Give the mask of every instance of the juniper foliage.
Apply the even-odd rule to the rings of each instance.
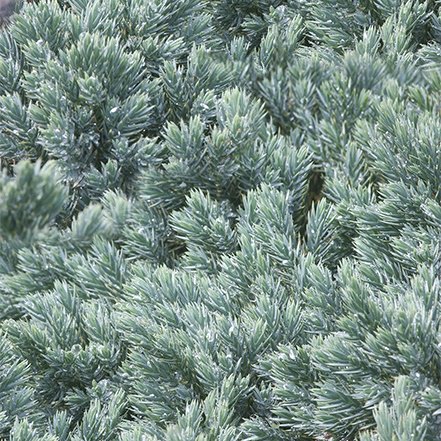
[[[441,159],[441,10],[438,0],[345,0],[212,0],[44,0],[16,4],[17,13],[0,30],[0,327],[0,438],[15,441],[230,441],[347,440],[370,441],[439,441],[441,430]]]

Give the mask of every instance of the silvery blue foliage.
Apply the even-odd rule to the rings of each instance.
[[[0,409],[0,438],[16,441],[172,441],[357,440],[361,441],[440,440],[441,427],[441,354],[440,350],[441,124],[441,9],[438,1],[346,0],[147,0],[46,0],[13,4],[0,2],[0,15],[10,15],[0,29]]]

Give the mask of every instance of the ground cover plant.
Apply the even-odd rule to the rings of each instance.
[[[44,0],[16,3],[16,14],[0,30],[0,353],[0,438],[16,441],[286,441],[290,440],[429,441],[441,439],[441,300],[440,296],[441,178],[441,6],[439,1],[363,0]]]

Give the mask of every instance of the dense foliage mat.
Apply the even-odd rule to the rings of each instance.
[[[441,308],[439,244],[441,233],[441,15],[440,1],[363,0],[43,0],[17,5],[16,15],[0,31],[0,293],[0,438],[16,441],[227,441],[302,440],[417,441],[441,439]]]

